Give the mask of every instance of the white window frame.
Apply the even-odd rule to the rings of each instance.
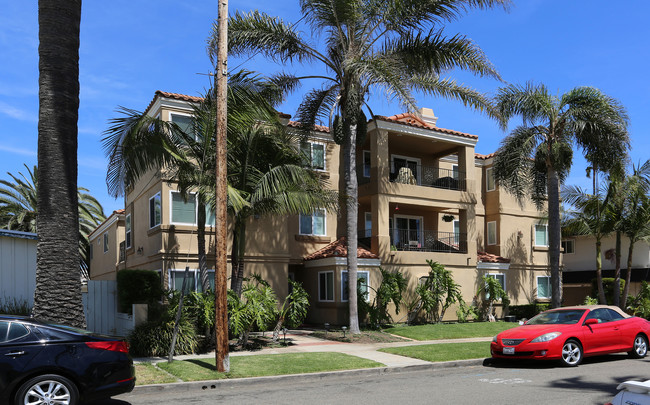
[[[363,176],[365,178],[370,178],[371,176],[371,151],[369,150],[363,150],[362,158]],[[367,174],[366,172],[366,155],[368,158]]]
[[[327,145],[325,142],[319,141],[305,140],[301,145],[301,152],[302,150],[302,144],[307,142],[310,146],[309,164],[312,170],[318,171],[322,172],[327,171],[327,157],[326,159],[327,151]],[[313,166],[313,145],[323,145],[323,168],[318,168]]]
[[[169,223],[173,225],[183,225],[196,226],[196,221],[198,217],[198,205],[197,196],[195,192],[188,193],[189,195],[194,197],[195,207],[194,213],[195,217],[195,221],[193,223],[179,222],[175,222],[172,220],[173,216],[173,194],[175,193],[181,195],[180,191],[174,190],[169,190],[169,204],[170,202],[169,211]]]
[[[497,227],[497,222],[495,221],[491,221],[487,223],[487,235],[486,239],[487,241],[487,245],[491,246],[492,245],[497,245],[498,240]],[[494,232],[493,235],[493,240],[491,240],[491,234],[490,230],[492,224]]]
[[[106,231],[103,235],[103,253],[105,253],[109,252],[109,233],[107,232]]]
[[[193,115],[189,113],[179,112],[174,111],[170,111],[169,114],[169,122],[172,122],[173,124],[173,116],[175,115],[188,117],[193,118]],[[193,134],[195,142],[197,139],[198,141],[198,137],[197,134]]]
[[[407,161],[412,161],[416,163],[416,173],[414,173],[416,180],[416,185],[421,185],[421,159],[408,156],[399,155],[395,154],[391,154],[391,172],[395,174],[395,161],[394,163],[395,158],[399,159],[403,159]]]
[[[408,215],[394,214],[394,225],[396,226],[398,218],[411,219],[415,219],[419,220],[419,227],[418,234],[422,240],[417,240],[422,246],[424,242],[424,221],[423,216],[416,216]],[[393,228],[394,236],[394,240],[398,240],[398,228]],[[400,241],[402,244],[407,243],[407,245],[410,241]],[[410,231],[410,228],[407,230]]]
[[[454,242],[457,246],[460,242],[460,220],[453,220],[452,223],[452,231],[454,235]],[[458,229],[458,231],[455,230]]]
[[[343,274],[348,274],[348,270],[341,270],[340,285],[340,301],[343,302],[348,302],[349,300],[343,298],[344,292],[345,290],[344,285]],[[363,273],[366,277],[365,276],[366,282],[367,280],[366,287],[368,292],[366,301],[369,301],[370,299],[369,295],[370,291],[370,286],[369,271],[364,271],[358,270],[357,273],[357,279],[359,278],[359,274]]]
[[[494,278],[498,280],[498,277],[496,276],[502,276],[503,278],[503,280],[502,287],[504,291],[507,291],[506,286],[507,286],[506,281],[506,274],[504,273],[488,273],[487,276],[490,277]],[[489,297],[486,291],[486,298],[490,298]],[[496,301],[499,302],[502,300],[500,299]]]
[[[533,225],[533,230],[534,246],[537,247],[547,247],[549,246],[548,241],[548,225],[546,224],[537,224]],[[537,239],[537,226],[541,226],[545,227],[545,231],[546,235],[545,237],[546,241],[546,244],[538,244]]]
[[[327,270],[329,271],[324,271],[318,272],[318,301],[321,302],[335,302],[335,293],[334,288],[335,284],[334,271],[332,270]],[[330,300],[327,299],[327,283],[325,286],[326,289],[325,294],[325,299],[320,299],[322,298],[320,294],[321,290],[321,274],[327,274],[327,273],[331,274],[332,280],[332,287],[333,291],[331,293],[332,299]],[[327,282],[327,280],[324,281]]]
[[[162,203],[161,192],[158,192],[149,198],[149,204],[148,208],[149,216],[149,229],[152,229],[157,227],[161,225],[162,221]],[[155,203],[154,201],[154,206],[152,211],[152,202],[156,197],[160,199],[160,222],[156,223],[155,222]]]
[[[327,214],[324,209],[316,209],[311,214],[299,214],[299,225],[298,223],[299,229],[299,234],[301,235],[312,236],[326,236],[327,234]],[[313,233],[314,228],[314,215],[317,211],[322,213],[323,215],[323,234],[317,234]],[[312,233],[303,233],[300,225],[302,216],[306,216],[308,215],[311,217],[312,223]]]
[[[575,252],[575,240],[573,239],[566,239],[561,241],[561,247],[565,248],[564,249],[563,254],[574,254]],[[570,252],[567,252],[568,249],[566,247],[562,246],[563,244],[567,245],[571,245],[572,248]]]
[[[125,245],[126,249],[127,249],[131,248],[132,244],[132,218],[131,214],[127,214],[125,218]]]
[[[452,168],[451,173],[452,173],[451,177],[456,180],[459,180],[460,178],[459,164],[452,164]]]
[[[491,167],[486,169],[486,191],[490,192],[496,190],[496,178],[495,180],[494,175],[493,168]],[[492,180],[492,187],[490,187],[490,177]]]
[[[551,283],[550,276],[537,276],[536,279],[536,295],[538,299],[551,299],[552,297],[552,288]],[[547,279],[548,281],[548,286],[549,296],[544,297],[539,295],[539,283],[540,279]]]

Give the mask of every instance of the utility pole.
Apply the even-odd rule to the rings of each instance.
[[[227,59],[228,0],[218,0],[218,30],[217,63],[215,67],[216,115],[216,216],[215,220],[216,234],[215,291],[215,321],[216,367],[218,372],[230,372],[230,366],[228,340],[227,287],[227,159],[226,147],[227,133],[227,88],[228,82]]]

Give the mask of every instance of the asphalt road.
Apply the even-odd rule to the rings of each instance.
[[[355,375],[316,377],[271,381],[203,389],[197,386],[185,392],[181,392],[177,389],[158,392],[137,392],[120,396],[97,405],[133,405],[226,404],[391,404],[527,404],[604,404],[613,398],[618,384],[628,379],[643,380],[650,379],[650,359],[632,360],[623,355],[611,355],[595,358],[589,358],[577,368],[565,368],[554,363],[510,362],[491,365],[432,370],[393,372],[371,376]]]

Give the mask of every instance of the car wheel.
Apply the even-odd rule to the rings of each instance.
[[[564,344],[562,348],[562,356],[561,358],[564,365],[572,367],[578,366],[581,362],[583,358],[583,351],[582,347],[579,342],[573,339],[568,339]]]
[[[17,392],[15,403],[17,405],[49,405],[53,404],[62,405],[77,405],[79,398],[78,390],[75,384],[68,379],[62,376],[50,374],[35,377],[23,383]]]
[[[648,347],[648,340],[644,335],[640,334],[635,337],[633,346],[633,350],[627,353],[633,358],[642,358],[647,355]]]

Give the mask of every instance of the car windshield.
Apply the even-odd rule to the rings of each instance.
[[[532,318],[525,324],[529,325],[559,324],[576,324],[581,318],[586,310],[579,310],[573,309],[571,310],[559,310],[543,312]]]

